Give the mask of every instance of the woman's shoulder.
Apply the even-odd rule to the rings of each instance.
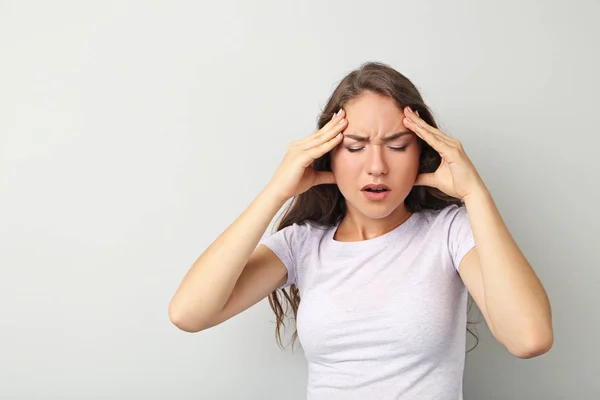
[[[426,209],[419,211],[428,218],[444,218],[448,216],[453,216],[459,213],[463,211],[461,210],[466,210],[464,205],[451,204],[442,208],[436,209]]]
[[[463,221],[467,219],[467,213],[464,205],[451,204],[440,209],[427,209],[419,211],[422,216],[421,220],[425,224],[431,226],[436,225],[443,227],[447,230],[457,220]]]
[[[305,220],[305,221],[294,223],[294,228],[299,234],[305,238],[311,237],[321,237],[328,233],[335,226],[321,223],[311,220]]]
[[[282,236],[286,238],[290,241],[303,242],[308,239],[325,235],[333,227],[310,220],[305,220],[303,221],[291,223],[273,233],[272,236]]]

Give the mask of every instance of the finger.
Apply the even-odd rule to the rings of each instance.
[[[422,173],[417,176],[414,186],[426,186],[435,187],[434,173]]]
[[[405,117],[403,121],[405,125],[409,129],[414,132],[422,139],[438,152],[443,152],[445,144],[440,137],[434,134],[428,130],[419,125],[410,119]]]
[[[347,124],[347,119],[340,119],[337,124],[319,134],[315,136],[311,137],[303,143],[303,149],[307,150],[314,147],[318,146],[328,141],[335,136],[340,133],[346,128]]]
[[[413,112],[411,108],[409,107],[405,107],[405,116],[420,126],[434,134],[442,136],[446,136],[443,132],[438,129],[431,126],[424,120],[419,116],[418,112]]]
[[[305,137],[304,140],[308,140],[313,137],[317,136],[327,131],[336,125],[339,121],[345,117],[345,112],[343,109],[339,109],[337,113],[333,114],[331,118],[324,126],[319,129],[318,129]]]
[[[325,126],[322,128],[335,125],[339,120],[344,118],[345,116],[345,110],[342,108],[340,108],[337,113],[335,113]],[[319,131],[320,130],[316,131],[319,132]]]
[[[339,133],[327,141],[319,145],[313,147],[307,150],[308,153],[313,160],[317,159],[333,149],[336,146],[343,140],[343,133]]]
[[[333,172],[329,171],[320,171],[316,173],[315,185],[328,184],[335,184],[336,182]]]
[[[324,126],[306,137],[303,141],[308,141],[315,137],[328,132],[332,129],[336,127],[336,126],[341,120],[345,118],[345,111],[342,107]]]
[[[438,137],[440,140],[449,145],[455,145],[457,141],[456,139],[448,135],[441,130],[430,125],[423,119],[419,116],[418,112],[413,112],[410,107],[406,107],[405,115],[407,118],[431,133]]]

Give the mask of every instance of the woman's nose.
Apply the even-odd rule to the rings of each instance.
[[[375,145],[371,145],[368,149],[367,161],[366,168],[368,174],[376,176],[383,175],[388,173],[388,168],[383,151],[382,146]]]

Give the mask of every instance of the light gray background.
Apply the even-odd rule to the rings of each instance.
[[[273,318],[266,301],[222,325],[198,334],[182,333],[169,322],[166,306],[192,261],[242,212],[270,179],[290,142],[314,131],[318,113],[337,82],[352,69],[369,59],[389,63],[415,82],[446,132],[460,139],[485,180],[511,230],[548,290],[554,311],[555,345],[551,352],[535,360],[516,360],[493,340],[484,324],[477,326],[482,342],[467,358],[465,399],[599,399],[600,305],[598,113],[600,83],[598,1],[380,1],[238,2],[153,1],[0,1],[0,399],[303,399],[306,380],[305,362],[301,350],[281,352],[275,344]]]

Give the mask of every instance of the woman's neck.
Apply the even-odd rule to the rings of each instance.
[[[393,230],[405,222],[413,214],[405,208],[404,203],[388,216],[381,218],[370,218],[359,211],[348,206],[346,214],[338,226],[333,239],[340,241],[354,241],[369,240],[387,233]]]

